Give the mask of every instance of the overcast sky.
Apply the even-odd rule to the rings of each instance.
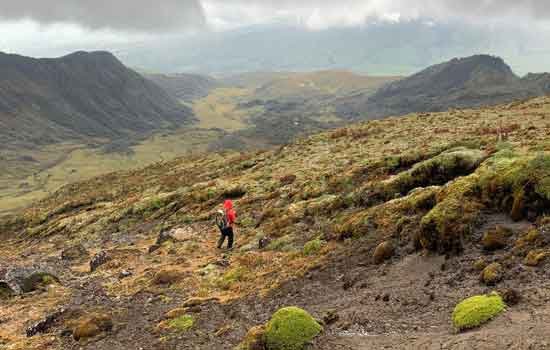
[[[263,0],[161,0],[154,2],[147,0],[57,0],[53,1],[35,0],[0,0],[0,50],[25,54],[48,55],[53,48],[76,47],[94,49],[109,48],[126,43],[183,33],[228,30],[253,24],[263,24],[275,21],[287,21],[315,30],[339,26],[359,26],[373,20],[396,21],[419,18],[438,20],[459,20],[482,23],[504,22],[524,27],[545,28],[550,22],[550,0],[337,0]]]

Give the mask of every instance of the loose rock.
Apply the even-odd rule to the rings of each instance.
[[[528,253],[528,254],[524,260],[525,265],[534,267],[539,265],[547,256],[547,252],[540,250],[533,250]]]
[[[61,259],[69,261],[78,260],[88,256],[88,252],[83,245],[79,244],[75,245],[66,249],[61,252]]]
[[[517,290],[513,289],[504,289],[500,294],[502,297],[504,301],[508,306],[512,306],[516,305],[520,302],[521,298],[520,294]]]
[[[31,326],[26,329],[26,337],[32,337],[39,333],[44,333],[48,331],[51,327],[55,326],[58,321],[60,317],[66,310],[62,309],[53,313],[42,320],[37,322]]]
[[[153,279],[153,283],[159,285],[168,284],[172,284],[179,281],[183,279],[184,275],[181,271],[175,270],[162,270],[158,272],[157,273]]]
[[[108,332],[112,330],[113,326],[112,320],[110,316],[106,314],[92,314],[80,320],[76,326],[73,331],[73,336],[75,340],[94,337],[104,332]]]
[[[373,259],[375,264],[380,264],[384,262],[386,260],[392,257],[394,253],[394,248],[391,242],[386,241],[381,243],[380,243],[376,248],[373,254]]]
[[[483,235],[481,243],[482,243],[484,249],[488,251],[492,251],[504,248],[508,245],[508,239],[512,233],[511,231],[501,226],[496,226],[495,228],[488,231]]]
[[[90,271],[93,272],[97,270],[100,266],[108,262],[110,258],[106,251],[102,251],[100,252],[94,256],[90,262]]]

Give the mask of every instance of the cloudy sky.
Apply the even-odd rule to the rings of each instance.
[[[546,0],[340,0],[170,0],[161,0],[154,2],[143,0],[57,0],[53,2],[41,0],[0,0],[0,50],[31,55],[46,56],[76,49],[108,49],[125,44],[185,33],[198,33],[208,31],[225,31],[249,25],[284,21],[300,25],[312,30],[346,26],[362,26],[372,20],[399,21],[421,18],[437,21],[461,20],[467,23],[508,23],[512,25],[533,28],[534,32],[547,30],[550,26],[550,1]]]

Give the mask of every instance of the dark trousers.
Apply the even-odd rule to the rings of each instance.
[[[233,228],[231,227],[226,227],[228,228],[221,229],[221,236],[218,242],[218,248],[220,248],[221,249],[226,237],[228,237],[228,249],[230,249],[233,247],[234,237]]]

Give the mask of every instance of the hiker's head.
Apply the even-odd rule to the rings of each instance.
[[[233,202],[230,200],[225,200],[224,205],[223,205],[226,210],[229,210],[233,208]]]

